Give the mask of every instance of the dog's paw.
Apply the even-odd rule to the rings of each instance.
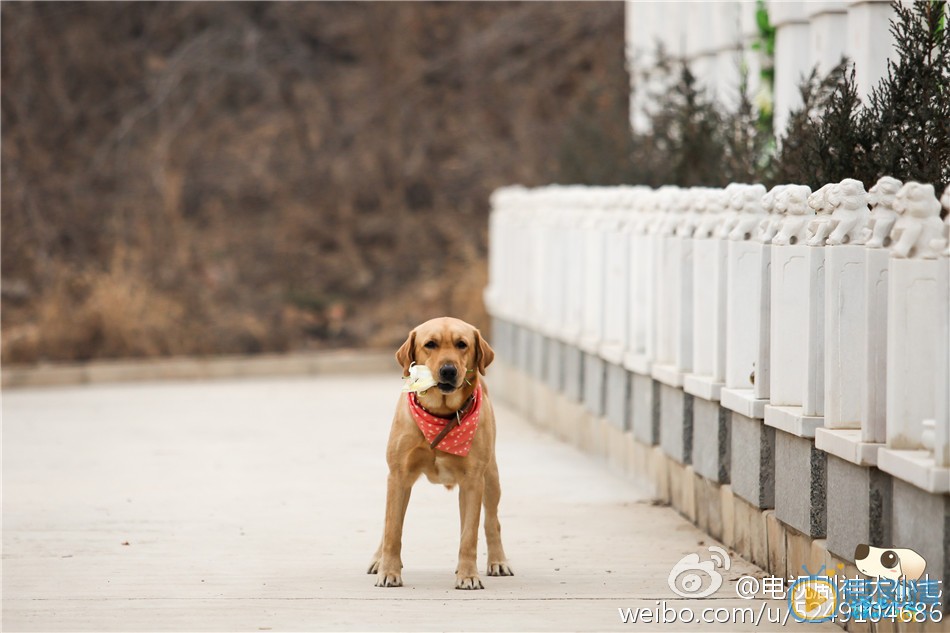
[[[379,567],[380,563],[380,559],[374,559],[369,566],[367,570],[367,574],[377,574]]]
[[[482,582],[477,574],[468,575],[456,574],[456,589],[469,590],[484,589]]]
[[[506,560],[502,562],[494,563],[489,563],[487,572],[488,576],[512,576],[515,574]]]
[[[384,572],[380,570],[378,576],[376,583],[376,587],[401,587],[403,584],[400,572]]]

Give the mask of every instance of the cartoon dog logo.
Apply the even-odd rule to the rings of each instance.
[[[916,581],[922,576],[926,565],[925,559],[912,549],[882,548],[872,547],[865,544],[861,544],[856,547],[854,555],[856,567],[867,576],[898,580],[903,577],[910,581]]]

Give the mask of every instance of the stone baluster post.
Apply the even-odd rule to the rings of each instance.
[[[681,387],[684,373],[689,371],[692,359],[692,242],[684,236],[695,221],[691,208],[692,194],[687,190],[671,188],[665,192],[666,218],[659,228],[658,276],[659,282],[657,288],[660,298],[660,311],[657,324],[659,337],[656,362],[652,365],[652,376],[670,387]]]
[[[718,234],[728,201],[722,189],[709,189],[700,192],[701,199],[699,203],[704,208],[704,216],[693,231],[693,356],[692,373],[684,377],[684,391],[708,400],[719,401],[719,393],[725,378],[726,322],[726,274],[727,256],[726,241]]]
[[[784,1],[773,1],[768,2],[771,21],[776,30],[775,41],[774,118],[774,128],[778,137],[784,133],[790,111],[801,104],[798,86],[803,76],[810,71],[810,56],[807,52],[810,44],[809,25],[805,10],[806,2]]]
[[[878,450],[885,440],[886,363],[888,274],[890,233],[898,214],[893,207],[894,198],[903,183],[891,177],[882,177],[868,190],[867,201],[872,207],[863,229],[842,247],[829,248],[826,254],[827,284],[826,292],[827,308],[826,335],[830,340],[826,346],[827,403],[825,428],[817,428],[815,440],[818,448],[859,466],[876,466]],[[841,420],[853,416],[853,402],[847,403],[855,394],[858,390],[858,426],[843,425]],[[840,353],[850,349],[851,356],[855,354],[854,345],[859,345],[859,359],[848,359]],[[839,395],[832,392],[836,384],[844,382],[844,391]],[[854,269],[863,266],[862,279],[853,279]],[[860,379],[856,381],[853,363],[860,363]],[[861,306],[861,314],[849,314],[856,306]],[[853,251],[863,245],[859,259]],[[852,252],[838,250],[850,247]]]
[[[612,209],[604,222],[606,234],[605,239],[605,280],[607,289],[604,302],[604,330],[598,353],[608,362],[618,365],[622,364],[624,352],[627,348],[629,292],[631,286],[629,277],[630,243],[627,226],[630,220],[630,211],[626,204],[626,192],[618,188],[613,194]]]
[[[656,194],[653,190],[641,190],[633,195],[634,216],[630,228],[630,259],[631,281],[632,287],[628,296],[629,300],[627,309],[629,316],[628,348],[623,361],[625,367],[629,370],[646,376],[650,374],[650,365],[654,354],[656,298],[655,287],[656,278],[654,267],[655,255],[653,249],[652,226],[656,219],[656,213],[653,204]]]
[[[866,249],[863,245],[864,231],[870,217],[863,183],[853,179],[846,179],[836,186],[832,200],[835,207],[831,217],[832,230],[826,241],[825,258],[824,416],[826,428],[861,428],[862,394],[861,381],[854,380],[855,372],[865,376],[866,312],[867,308],[865,279]]]
[[[937,407],[935,425],[935,443],[934,452],[936,466],[945,468],[950,467],[950,325],[947,318],[941,331],[943,336],[937,342],[937,349],[944,352],[942,358],[938,359],[939,365],[936,373]],[[943,254],[943,267],[946,279],[950,280],[950,185],[948,185],[940,199],[946,215],[944,237],[948,243]],[[945,314],[950,317],[950,292],[944,303]]]
[[[865,100],[873,88],[887,73],[887,60],[894,52],[894,42],[889,30],[889,23],[894,13],[888,0],[850,0],[847,4],[847,17],[845,35],[845,55],[854,62],[858,95]]]
[[[805,10],[808,18],[810,43],[809,50],[811,54],[810,63],[811,68],[817,66],[819,72],[822,76],[826,74],[839,63],[845,54],[846,46],[846,39],[841,35],[847,31],[847,2],[840,0],[827,0],[804,2]]]
[[[655,378],[657,366],[673,367],[676,359],[676,329],[672,315],[678,312],[679,286],[672,280],[677,268],[676,255],[673,250],[673,230],[675,226],[675,198],[678,187],[662,187],[657,192],[655,199],[657,217],[651,228],[651,235],[655,260],[655,287],[656,296],[655,307],[656,341],[655,356],[652,369]]]
[[[732,193],[731,206],[740,212],[733,218],[726,217],[721,226],[720,235],[727,237],[727,277],[726,338],[727,344],[725,386],[721,394],[722,405],[749,418],[763,418],[765,400],[756,395],[766,388],[761,384],[764,368],[762,361],[769,350],[762,340],[763,331],[767,332],[765,321],[768,317],[767,302],[763,292],[768,272],[768,261],[765,255],[766,249],[757,238],[763,222],[769,218],[763,199],[767,193],[763,185],[743,185]]]
[[[889,276],[887,360],[886,448],[879,451],[878,465],[881,469],[930,492],[950,492],[950,469],[937,463],[936,426],[938,402],[945,397],[946,384],[936,384],[946,358],[946,328],[950,327],[948,266],[944,260],[947,243],[944,224],[939,217],[941,207],[932,185],[910,182],[903,185],[894,201],[900,216],[893,227]],[[945,429],[941,429],[940,461],[945,462],[943,440]]]
[[[828,185],[813,194],[805,197],[806,189],[789,187],[780,194],[778,203],[785,214],[780,227],[771,242],[770,377],[769,397],[770,403],[765,409],[766,423],[798,436],[811,437],[821,421],[811,414],[806,421],[802,419],[807,396],[815,391],[809,387],[809,378],[816,369],[808,366],[816,362],[815,357],[820,351],[810,350],[808,346],[823,347],[823,339],[819,341],[814,322],[819,312],[816,304],[824,293],[823,279],[812,258],[815,250],[823,246],[808,246],[809,226],[816,230],[814,212],[819,209],[823,217],[830,217],[831,208],[825,197],[832,186]]]

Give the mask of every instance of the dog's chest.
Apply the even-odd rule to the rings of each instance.
[[[437,454],[431,466],[427,469],[425,474],[430,482],[436,484],[441,484],[447,486],[457,485],[458,481],[455,471],[449,467],[445,460],[441,458]]]

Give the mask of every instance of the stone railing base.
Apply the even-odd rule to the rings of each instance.
[[[730,485],[711,480],[696,472],[692,466],[680,463],[671,457],[658,445],[648,445],[635,438],[633,432],[590,412],[583,402],[574,400],[502,359],[497,359],[491,368],[489,384],[494,398],[516,411],[537,426],[601,460],[614,472],[631,479],[632,483],[650,492],[658,501],[669,505],[691,522],[737,554],[763,568],[772,575],[787,579],[817,572],[823,568],[830,574],[843,574],[850,578],[862,576],[852,561],[835,555],[828,550],[826,539],[810,537],[778,519],[774,509],[761,509],[734,493]],[[923,628],[913,624],[905,630],[942,630],[943,623],[929,623]]]

